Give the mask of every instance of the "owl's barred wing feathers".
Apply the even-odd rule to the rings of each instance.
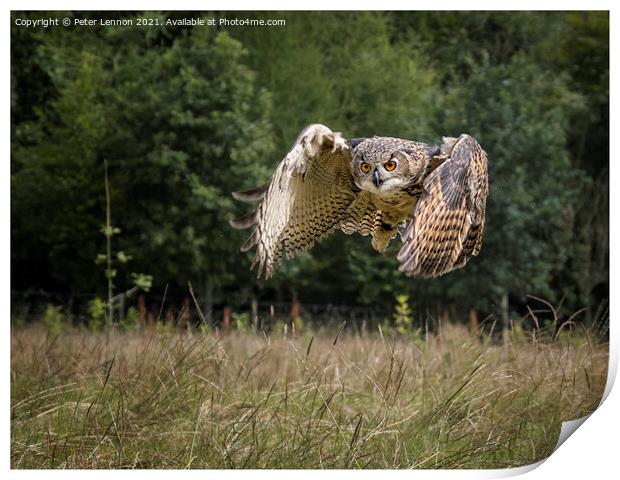
[[[256,245],[256,253],[252,266],[258,265],[258,277],[263,273],[268,279],[277,268],[281,260],[283,244],[288,258],[308,249],[338,227],[359,190],[355,186],[350,172],[351,150],[341,135],[320,124],[313,124],[302,130],[291,150],[279,164],[269,182],[263,186],[251,191],[232,194],[236,199],[249,202],[261,201],[257,210],[230,222],[234,228],[249,228],[254,226],[254,231],[241,248],[244,252]]]
[[[486,200],[488,193],[487,155],[474,138],[468,135],[462,135],[457,139],[445,139],[443,149],[450,151],[450,158],[433,171],[424,181],[424,193],[415,206],[413,220],[409,223],[403,236],[403,245],[397,257],[401,264],[399,270],[409,276],[426,277],[435,277],[464,266],[472,255],[478,255],[481,245],[484,226]]]

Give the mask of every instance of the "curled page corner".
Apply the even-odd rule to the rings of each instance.
[[[617,351],[612,353],[610,344],[610,351],[608,363],[608,370],[606,384],[600,401],[595,410],[599,408],[607,398],[614,384],[617,373],[618,361]],[[561,429],[558,440],[550,456],[592,415],[591,413],[586,416],[563,422],[561,426]]]
[[[524,474],[536,469],[550,458],[553,454],[594,412],[585,416],[575,419],[562,422],[558,440],[551,453],[546,457],[537,462],[523,466],[496,470],[491,473],[491,478],[506,478],[513,477]],[[610,353],[608,363],[608,368],[607,379],[603,394],[599,403],[594,411],[600,407],[607,398],[614,384],[618,368],[618,354],[612,349],[610,344]]]
[[[545,458],[534,463],[517,467],[507,468],[499,470],[495,470],[491,478],[510,478],[522,475],[536,469],[545,462],[548,457]]]
[[[615,382],[618,368],[618,354],[617,350],[613,348],[611,340],[609,346],[609,353],[607,379],[603,394],[598,405],[594,411],[596,411],[603,403],[607,398]],[[548,458],[592,415],[593,412],[586,416],[563,422],[561,426],[561,429],[558,440],[552,452]]]
[[[611,343],[610,345],[607,378],[606,384],[600,401],[595,410],[599,408],[607,398],[614,384],[617,373],[618,365],[618,355],[616,351],[612,352]],[[585,416],[572,420],[562,422],[561,428],[557,443],[548,458],[588,419],[592,414],[593,412]],[[532,464],[537,466],[539,464]]]
[[[562,422],[560,433],[556,444],[550,456],[582,425],[590,416],[591,414],[572,420]]]
[[[490,478],[510,478],[524,474],[536,469],[548,460],[559,447],[588,419],[591,414],[577,419],[562,422],[558,440],[550,455],[534,463],[517,467],[502,469],[493,471]]]

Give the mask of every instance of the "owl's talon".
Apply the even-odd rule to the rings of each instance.
[[[374,249],[380,253],[382,253],[389,247],[390,243],[396,232],[396,229],[392,227],[387,229],[381,226],[376,227],[372,234],[372,238],[371,243]]]

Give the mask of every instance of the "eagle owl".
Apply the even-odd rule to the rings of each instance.
[[[242,252],[257,246],[252,268],[258,266],[258,276],[270,277],[280,264],[283,247],[289,259],[306,250],[338,228],[348,234],[371,235],[373,248],[382,253],[398,233],[403,243],[397,256],[400,271],[409,276],[422,277],[435,277],[464,266],[472,255],[478,255],[481,247],[488,190],[487,155],[474,138],[465,134],[457,138],[443,137],[443,145],[433,146],[414,141],[388,137],[357,138],[348,140],[321,124],[312,124],[303,129],[287,155],[279,164],[270,180],[263,186],[249,191],[232,193],[235,199],[245,202],[259,202],[257,210],[229,222],[237,229],[254,227],[252,234],[241,247]]]

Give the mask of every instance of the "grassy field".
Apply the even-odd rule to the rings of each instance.
[[[543,336],[513,335],[502,343],[472,337],[464,327],[448,325],[426,339],[395,338],[378,332],[363,334],[340,333],[334,345],[335,332],[306,332],[291,338],[235,333],[225,334],[163,330],[113,334],[107,347],[104,334],[73,328],[52,337],[41,327],[13,327],[11,374],[11,463],[13,468],[494,468],[527,465],[549,455],[557,440],[561,422],[590,413],[600,401],[606,378],[608,348],[586,333],[556,341]]]

